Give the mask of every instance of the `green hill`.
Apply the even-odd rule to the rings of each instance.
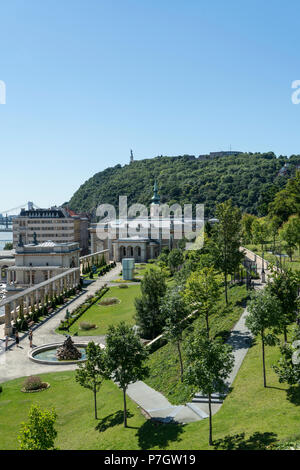
[[[108,203],[118,206],[118,199],[120,195],[127,195],[129,205],[133,203],[140,203],[148,205],[152,196],[153,179],[157,179],[162,203],[205,203],[206,216],[213,216],[215,204],[223,201],[229,198],[244,211],[257,215],[266,215],[268,203],[273,200],[276,192],[284,187],[289,176],[294,175],[296,165],[300,163],[300,155],[294,155],[289,158],[281,156],[277,158],[273,152],[262,154],[241,154],[237,156],[218,157],[208,160],[201,160],[192,156],[168,157],[164,156],[136,161],[123,166],[117,165],[96,174],[84,183],[75,193],[67,205],[75,211],[93,211],[99,204]],[[290,162],[285,176],[278,176],[278,172],[286,162]]]

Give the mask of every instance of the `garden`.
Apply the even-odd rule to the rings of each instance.
[[[134,299],[140,295],[140,285],[134,285],[120,284],[120,286],[115,286],[108,288],[102,296],[89,306],[84,313],[73,322],[68,331],[70,335],[87,336],[94,336],[106,334],[109,325],[115,325],[123,321],[130,325],[134,325],[134,313],[135,315]],[[64,333],[61,329],[60,333]]]

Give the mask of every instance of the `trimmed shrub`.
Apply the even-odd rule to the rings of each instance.
[[[106,306],[113,305],[118,303],[121,301],[118,298],[114,297],[110,298],[106,298],[99,302],[99,305]]]
[[[128,288],[128,285],[126,284],[121,284],[117,287],[122,288]]]
[[[81,323],[80,324],[80,329],[85,330],[89,330],[97,328],[95,324],[91,324],[87,322],[83,322]]]
[[[23,388],[26,392],[27,391],[39,390],[47,387],[47,384],[41,381],[41,378],[38,376],[30,376],[24,381],[23,386]]]

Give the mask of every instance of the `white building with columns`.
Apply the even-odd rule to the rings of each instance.
[[[79,268],[79,256],[80,250],[79,243],[75,242],[67,243],[56,243],[52,241],[47,241],[39,244],[34,236],[35,243],[24,245],[21,237],[15,251],[15,265],[7,268],[7,290],[9,291],[32,286],[38,284],[58,275],[71,268]]]
[[[109,249],[109,258],[117,262],[122,261],[123,258],[134,258],[136,262],[145,262],[149,259],[156,258],[161,252],[163,248],[173,249],[177,247],[179,242],[184,236],[184,225],[183,215],[179,216],[173,215],[165,217],[163,213],[163,206],[160,205],[160,199],[156,182],[154,183],[154,192],[150,206],[150,215],[145,217],[129,218],[116,218],[92,224],[89,230],[91,238],[91,252],[97,252],[105,249]],[[191,218],[191,224],[193,223]]]

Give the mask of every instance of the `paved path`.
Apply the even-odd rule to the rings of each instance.
[[[160,393],[156,391],[144,383],[140,381],[129,386],[127,394],[133,400],[153,418],[165,422],[173,421],[183,423],[198,421],[208,417],[208,398],[200,393],[196,393],[192,401],[183,405],[175,406],[171,405],[167,399]],[[245,320],[248,313],[246,308],[238,321],[232,330],[228,343],[233,347],[234,361],[234,367],[228,379],[228,388],[232,385],[240,367],[246,355],[251,344],[252,339],[251,334],[245,325]],[[215,395],[212,400],[212,411],[214,415],[219,410],[225,398]],[[257,284],[255,288],[260,288],[261,284]]]
[[[30,350],[27,334],[21,336],[19,348],[14,343],[14,341],[10,341],[9,351],[3,351],[4,347],[3,333],[3,325],[2,328],[2,334],[0,340],[0,346],[2,353],[0,350],[0,383],[16,378],[30,375],[76,369],[76,365],[45,365],[32,362],[28,357],[28,353]],[[55,333],[55,330],[61,321],[65,316],[67,308],[71,312],[78,306],[83,303],[87,297],[94,294],[104,284],[120,276],[121,264],[119,264],[114,268],[102,277],[97,279],[85,288],[82,294],[67,304],[55,314],[46,318],[45,322],[36,326],[33,332],[33,342],[34,346],[58,342],[63,342],[65,336]],[[80,336],[81,342],[87,342],[90,340],[101,343],[105,342],[105,336]]]
[[[181,423],[186,423],[200,420],[208,417],[208,398],[199,392],[194,397],[191,402],[184,405],[172,406],[164,396],[142,382],[137,382],[128,388],[128,395],[153,418],[165,422],[175,421]],[[231,387],[246,355],[252,342],[252,335],[245,325],[245,321],[248,314],[246,307],[240,318],[232,330],[229,338],[227,342],[232,346],[234,358],[234,367],[227,382],[228,388]],[[225,397],[221,397],[216,393],[212,399],[212,413],[214,414],[219,410],[223,403]],[[247,258],[254,261],[255,254],[245,249]],[[260,280],[254,282],[255,289],[260,289],[264,287]],[[262,259],[256,259],[258,271],[262,269]],[[264,266],[267,276],[269,273],[267,266],[265,262]]]
[[[183,405],[174,406],[161,394],[139,380],[128,387],[127,395],[153,418],[165,422],[175,421],[181,423],[186,423],[200,420],[208,417],[208,407],[207,398],[197,393],[192,401]],[[27,356],[29,349],[28,340],[26,336],[20,343],[20,348],[14,346],[12,350],[0,354],[0,383],[19,377],[42,373],[76,369],[76,365],[43,365],[31,362]],[[121,266],[119,265],[103,277],[90,284],[82,295],[49,319],[34,332],[34,345],[39,345],[59,341],[64,339],[54,331],[65,315],[67,307],[71,311],[82,302],[87,296],[92,294],[105,283],[112,286],[117,284],[109,282],[120,277]],[[251,335],[245,324],[247,313],[247,307],[231,332],[228,343],[232,345],[235,361],[234,367],[227,384],[231,386],[251,344]],[[84,342],[91,340],[105,345],[105,336],[99,336],[85,337],[81,336],[80,340]],[[212,407],[213,414],[219,410],[224,400],[215,395]],[[247,249],[246,254],[248,258],[253,260],[254,254]],[[258,289],[263,287],[259,280],[254,287]],[[258,268],[261,268],[261,260],[257,259]]]

